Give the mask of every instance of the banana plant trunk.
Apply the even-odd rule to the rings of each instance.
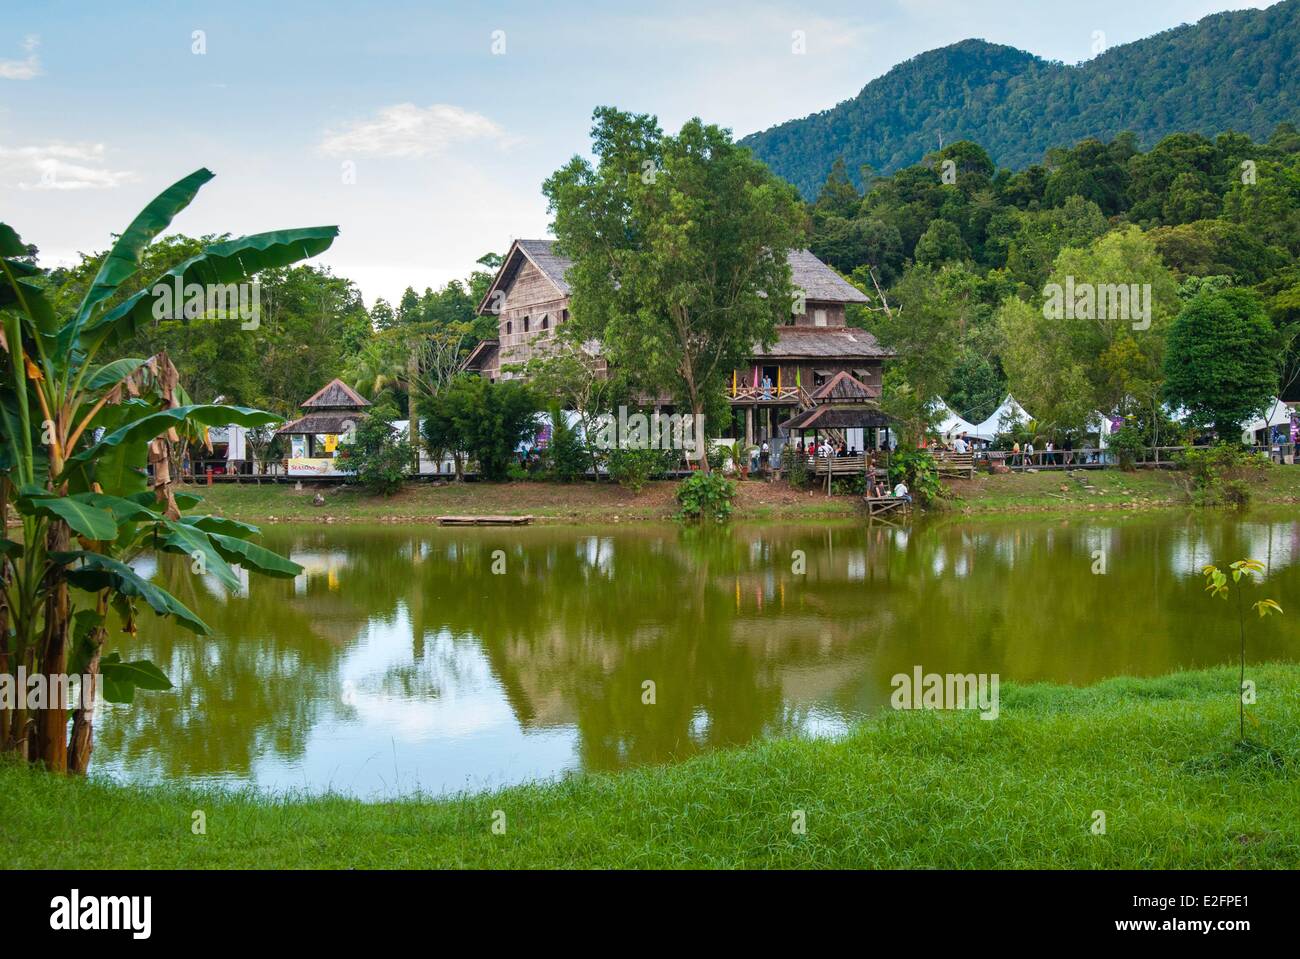
[[[17,671],[11,669],[8,637],[9,611],[5,591],[0,588],[0,675],[12,675]],[[11,722],[13,718],[8,708],[0,708],[0,752],[6,752],[10,747]],[[7,538],[8,506],[8,481],[0,476],[0,529]],[[0,584],[8,584],[8,564],[0,558]]]
[[[54,772],[67,772],[67,705],[63,698],[61,685],[54,683],[54,678],[64,676],[66,672],[69,619],[69,594],[63,567],[56,564],[50,567],[51,586],[46,603],[43,648],[39,668],[47,680],[47,701],[44,708],[36,712],[36,750],[32,758]],[[50,523],[47,536],[49,553],[68,551],[70,544],[70,530],[66,523],[57,520]]]
[[[100,625],[92,630],[89,638],[94,650],[80,679],[78,703],[74,711],[68,751],[68,771],[77,774],[86,774],[93,750],[94,712],[98,692],[97,683],[100,672],[100,663],[103,646],[107,635],[107,629]],[[107,593],[101,593],[97,605],[97,612],[102,621],[107,612]]]

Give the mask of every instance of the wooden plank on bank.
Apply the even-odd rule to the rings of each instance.
[[[436,518],[438,525],[443,526],[519,526],[532,524],[533,515],[522,515],[518,516],[508,515],[470,515],[468,516],[440,516]]]

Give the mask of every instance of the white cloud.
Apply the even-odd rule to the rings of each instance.
[[[0,146],[0,183],[24,190],[73,190],[114,188],[133,179],[131,171],[110,170],[105,166],[106,152],[104,144],[68,143],[52,143],[38,146],[12,147]]]
[[[346,157],[419,157],[441,153],[454,144],[480,140],[506,141],[506,135],[500,126],[485,116],[453,105],[435,104],[423,109],[409,102],[382,108],[374,119],[355,122],[340,131],[327,131],[319,147],[327,155]]]
[[[42,73],[39,59],[35,51],[39,44],[39,37],[30,34],[23,40],[22,49],[28,54],[25,58],[17,60],[0,60],[0,79],[19,80],[25,80],[32,79]]]

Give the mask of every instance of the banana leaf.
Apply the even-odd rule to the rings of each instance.
[[[271,413],[244,407],[209,404],[200,404],[173,408],[146,415],[105,435],[97,442],[68,458],[66,472],[74,466],[91,461],[111,450],[124,444],[147,442],[173,428],[190,422],[208,426],[222,426],[235,424],[246,427],[266,426],[282,422],[282,418]]]
[[[102,264],[74,319],[60,334],[60,345],[64,350],[76,344],[79,332],[99,305],[113,296],[121,285],[139,270],[141,254],[154,238],[167,228],[174,217],[189,205],[202,187],[215,176],[206,169],[199,169],[173,184],[153,199],[118,238]]]
[[[267,232],[215,244],[168,271],[146,289],[141,290],[114,309],[85,324],[79,334],[86,339],[101,339],[110,346],[124,342],[143,325],[152,320],[155,301],[153,290],[160,284],[171,287],[179,277],[183,287],[191,283],[205,285],[238,282],[265,270],[281,267],[315,256],[329,248],[339,231],[337,225]]]
[[[237,564],[250,571],[281,578],[293,578],[302,573],[304,567],[259,545],[239,538],[213,533],[208,537],[229,562]]]
[[[50,553],[50,557],[56,562],[67,565],[80,561],[82,565],[68,569],[65,575],[69,584],[91,593],[107,588],[129,596],[143,599],[159,616],[172,616],[182,625],[199,635],[210,635],[210,628],[181,602],[165,590],[143,579],[130,566],[101,554],[83,550]]]

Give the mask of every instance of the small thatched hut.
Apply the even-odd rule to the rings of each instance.
[[[332,476],[343,475],[335,466],[335,458],[341,436],[347,435],[368,415],[364,410],[372,404],[339,379],[336,378],[300,405],[306,414],[277,430],[277,435],[287,437],[290,443],[289,455],[285,462],[286,473],[290,476]]]

